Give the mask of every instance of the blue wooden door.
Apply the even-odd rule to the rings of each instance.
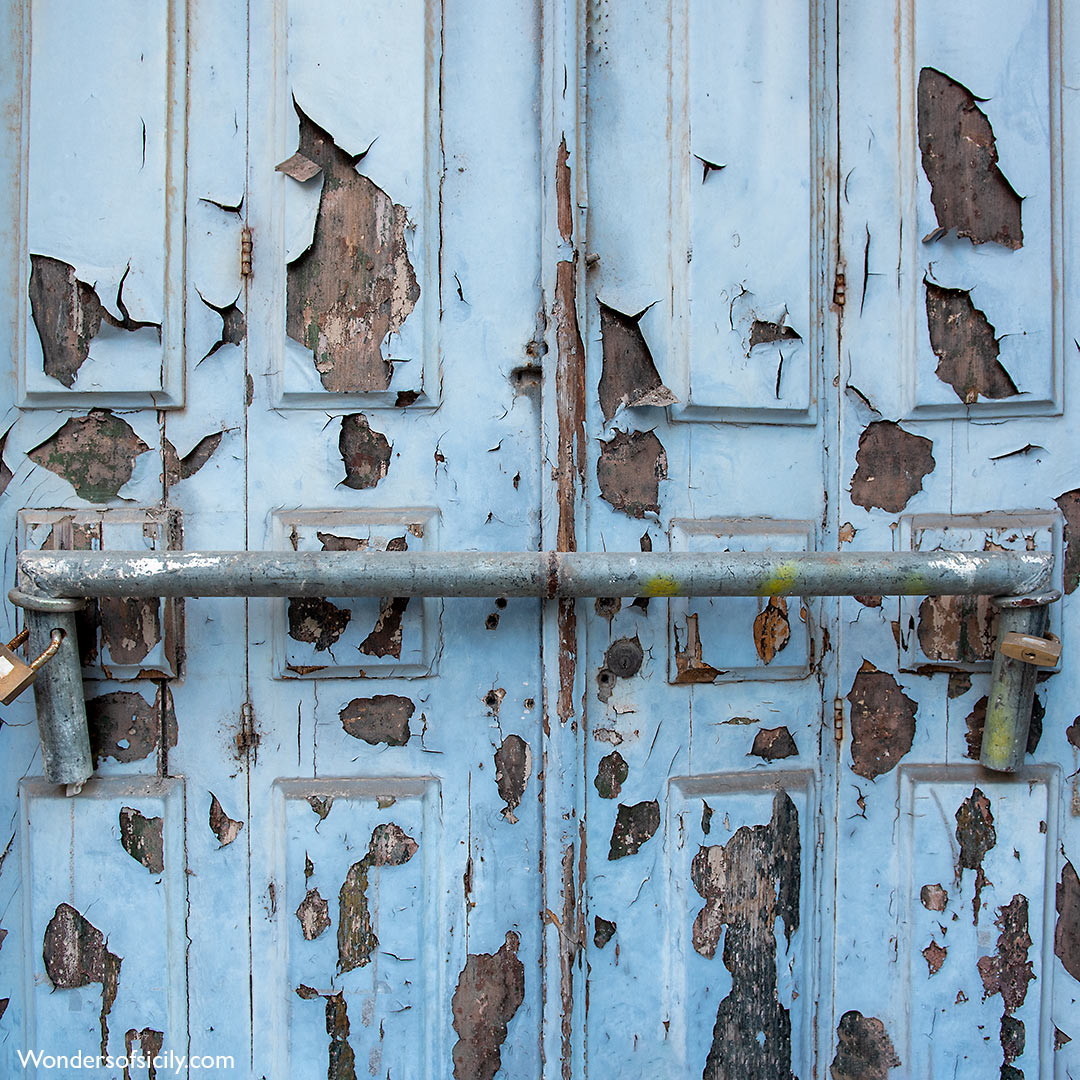
[[[1015,778],[976,767],[993,636],[988,602],[883,598],[556,601],[321,598],[98,603],[79,622],[97,777],[73,798],[43,782],[30,695],[3,713],[4,832],[0,834],[0,1058],[5,1076],[75,1075],[88,1057],[111,1057],[97,1076],[299,1077],[694,1076],[721,1078],[1071,1075],[1080,973],[1076,686],[1069,651],[1080,482],[1075,463],[1069,156],[1076,17],[1057,0],[973,5],[570,0],[505,5],[412,0],[239,3],[13,0],[3,6],[3,387],[0,519],[8,557],[25,548],[325,550],[1052,550],[1065,598],[1052,618],[1067,658],[1039,684],[1028,762]]]

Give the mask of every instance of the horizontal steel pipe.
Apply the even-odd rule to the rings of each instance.
[[[1049,586],[1053,556],[1035,553],[912,552],[764,553],[347,552],[218,552],[30,551],[19,555],[19,588],[27,593],[52,597],[338,596],[565,597],[827,595],[1014,595],[1037,592]]]

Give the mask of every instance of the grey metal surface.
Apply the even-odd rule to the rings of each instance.
[[[33,686],[38,720],[44,776],[50,783],[67,785],[73,794],[94,773],[90,748],[82,678],[82,670],[74,614],[70,612],[45,612],[27,610],[26,624],[29,631],[29,649],[35,656],[43,653],[49,645],[53,629],[63,631],[64,639],[56,653],[39,671]]]
[[[47,596],[511,596],[582,597],[766,595],[851,595],[871,593],[894,595],[1019,594],[1044,590],[1050,579],[1053,557],[1037,553],[963,552],[902,553],[730,553],[382,552],[217,552],[29,551],[19,555],[19,584],[24,591]]]

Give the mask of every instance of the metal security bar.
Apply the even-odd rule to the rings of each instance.
[[[1046,606],[1059,597],[1048,590],[1054,568],[1052,555],[1024,552],[835,553],[367,552],[91,552],[31,551],[19,555],[17,586],[8,597],[26,610],[32,649],[48,642],[54,629],[64,632],[63,646],[34,682],[45,777],[75,793],[92,772],[74,614],[86,597],[317,596],[350,597],[595,597],[909,595],[988,595],[1000,598],[999,644],[1008,633],[1035,635],[1044,632]],[[1011,772],[1022,760],[1034,689],[1032,664],[995,654],[982,758],[988,767]]]

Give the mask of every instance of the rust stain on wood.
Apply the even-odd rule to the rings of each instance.
[[[373,830],[368,850],[363,858],[351,866],[339,892],[339,915],[337,939],[338,951],[338,971],[343,972],[368,965],[378,944],[378,938],[372,926],[368,895],[369,871],[373,868],[402,865],[410,860],[419,848],[417,842],[394,823],[377,825]]]
[[[786,725],[771,729],[765,728],[759,729],[755,736],[752,747],[748,756],[755,756],[767,761],[782,759],[798,755],[798,750],[795,741]]]
[[[517,954],[520,944],[519,934],[508,930],[502,946],[493,954],[469,954],[452,997],[452,1025],[459,1038],[452,1051],[454,1080],[492,1080],[502,1066],[501,1049],[507,1037],[509,1024],[524,1000],[525,969]]]
[[[990,123],[971,91],[949,76],[933,68],[926,67],[921,70],[918,88],[918,135],[923,167],[931,186],[931,195],[941,235],[955,228],[958,236],[969,238],[975,245],[993,241],[1015,250],[1022,246],[1021,199],[999,168],[995,137]]]
[[[629,767],[626,761],[618,751],[614,750],[603,757],[598,764],[594,785],[601,798],[608,799],[617,798],[621,792],[622,785],[628,777]]]
[[[647,343],[640,328],[640,321],[647,309],[633,315],[625,314],[599,301],[602,344],[602,372],[598,387],[599,399],[605,422],[609,422],[620,407],[663,407],[673,404],[678,400],[662,381]]]
[[[339,448],[346,474],[341,484],[355,490],[374,488],[387,474],[390,462],[391,446],[385,435],[372,429],[366,416],[362,413],[343,415],[339,440]]]
[[[769,665],[778,653],[786,647],[790,639],[790,629],[787,602],[783,596],[770,597],[765,607],[756,617],[753,624],[753,637],[757,654],[764,664]]]
[[[119,320],[105,308],[93,286],[78,280],[73,266],[54,258],[37,254],[30,254],[31,270],[29,290],[32,317],[42,346],[44,372],[69,389],[74,386],[79,370],[88,356],[91,342],[100,331],[102,323],[116,329],[132,332],[145,328],[156,329],[160,342],[161,328],[159,324],[132,320],[123,301],[123,286],[129,270],[125,270],[117,290],[116,305],[122,316]]]
[[[938,358],[936,376],[952,387],[964,404],[973,404],[980,398],[999,399],[1015,396],[1019,391],[999,359],[1000,347],[995,331],[983,311],[975,307],[967,290],[941,287],[924,279],[926,294],[925,304],[932,350]]]
[[[304,898],[297,907],[295,914],[300,924],[302,933],[305,940],[315,940],[332,924],[328,912],[328,901],[324,899],[317,888],[307,890]]]
[[[610,842],[608,860],[612,861],[637,853],[640,849],[655,833],[660,823],[660,813],[657,799],[629,805],[620,803],[617,810],[617,815]]]
[[[1055,930],[1054,951],[1068,973],[1080,982],[1080,878],[1070,861],[1065,860],[1062,869],[1060,882],[1056,886],[1056,909],[1058,917]]]
[[[297,105],[300,122],[300,153],[323,170],[323,186],[311,246],[288,265],[286,329],[289,336],[310,350],[324,387],[331,392],[363,392],[388,390],[392,375],[392,363],[383,356],[383,345],[388,336],[400,329],[420,297],[420,288],[408,254],[406,236],[409,223],[406,208],[396,204],[366,176],[355,171],[360,157],[345,153],[327,132],[308,118]]]
[[[722,935],[724,940],[722,959],[732,978],[732,988],[720,1002],[702,1080],[740,1080],[751,1077],[794,1080],[791,1065],[791,1024],[789,1011],[778,998],[776,921],[782,920],[788,948],[800,921],[801,849],[797,808],[786,793],[778,790],[769,824],[740,827],[725,845],[701,846],[691,863],[691,881],[706,903],[694,920],[692,938],[695,950],[707,958],[713,958]]]
[[[978,925],[982,890],[989,883],[983,868],[985,854],[996,845],[997,838],[993,814],[989,800],[979,788],[974,787],[971,795],[962,802],[955,815],[957,824],[955,833],[959,846],[956,874],[956,881],[959,886],[964,869],[976,870],[975,887],[973,901],[973,923]]]
[[[394,746],[405,746],[411,736],[410,721],[415,711],[415,704],[409,699],[399,695],[377,695],[370,698],[354,698],[340,710],[339,718],[346,733],[357,739],[361,739],[372,745],[383,744]]]
[[[211,792],[211,802],[209,810],[209,827],[217,838],[221,847],[227,846],[236,840],[244,826],[244,822],[230,818],[224,811],[218,798]]]
[[[851,707],[851,751],[853,772],[871,780],[893,769],[912,747],[916,726],[917,703],[905,695],[894,677],[864,660],[847,697]]]
[[[55,433],[28,453],[31,460],[63,478],[73,486],[78,496],[92,503],[104,503],[116,498],[120,488],[130,480],[134,470],[135,459],[149,448],[127,423],[107,410],[94,409],[85,417],[71,418]]]
[[[877,507],[893,513],[901,512],[915,494],[921,490],[924,477],[935,469],[931,440],[908,432],[892,421],[875,421],[868,425],[860,436],[856,458],[857,466],[850,488],[852,502],[867,509]]]
[[[611,439],[600,443],[601,451],[597,466],[597,476],[601,497],[616,509],[636,518],[643,518],[647,512],[659,512],[659,482],[667,478],[667,458],[665,449],[653,431],[642,432],[638,431],[629,432],[615,431]]]
[[[856,1010],[848,1010],[840,1019],[837,1029],[837,1050],[831,1066],[832,1080],[886,1080],[888,1072],[902,1064],[896,1053],[890,1037],[882,1021],[875,1017],[868,1017]]]
[[[104,1057],[108,1052],[108,1016],[115,1001],[122,959],[108,950],[105,936],[71,905],[62,902],[56,909],[45,931],[43,946],[43,958],[46,972],[55,989],[73,989],[99,982],[102,986],[102,1006],[100,1014],[101,1053]]]
[[[119,813],[119,822],[122,845],[129,855],[153,874],[160,874],[164,872],[163,827],[163,817],[146,817],[136,809],[124,806]]]
[[[518,820],[514,812],[522,802],[532,767],[531,749],[528,743],[517,734],[509,734],[494,752],[495,778],[498,792],[505,805],[501,813],[509,823],[514,824]]]

